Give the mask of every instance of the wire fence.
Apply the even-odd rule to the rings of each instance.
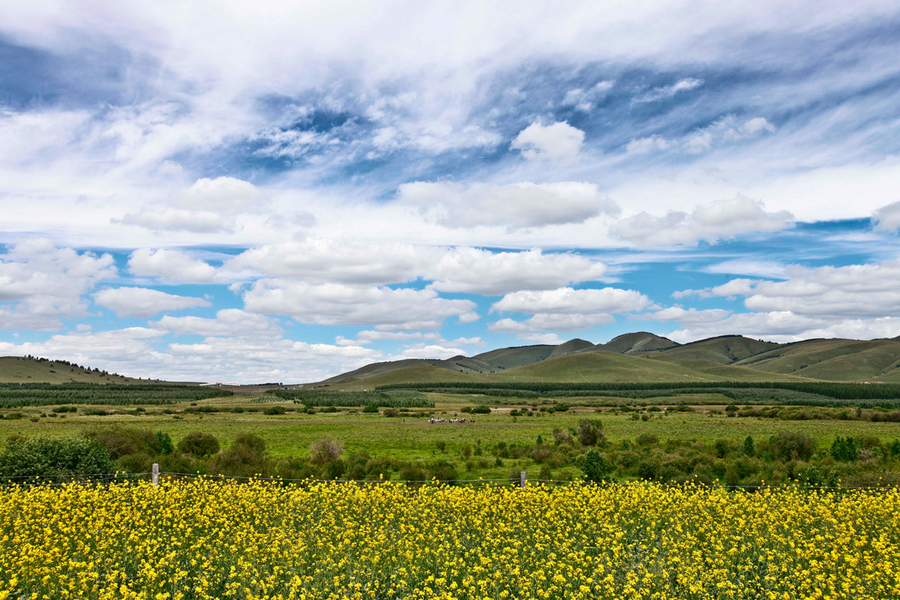
[[[331,483],[370,485],[404,485],[410,487],[449,485],[475,487],[524,487],[538,485],[546,487],[563,487],[575,484],[582,485],[589,482],[583,479],[573,480],[529,479],[524,470],[518,478],[446,479],[410,480],[382,479],[341,479],[293,478],[174,472],[159,471],[156,464],[152,472],[130,473],[121,472],[62,475],[25,475],[0,477],[0,489],[12,486],[62,486],[75,484],[98,485],[129,482],[150,481],[155,485],[162,481],[188,481],[200,479],[208,481],[251,482],[266,482],[275,484],[304,486]],[[863,492],[882,493],[897,490],[899,486],[854,486],[812,485],[801,482],[772,485],[728,485],[718,482],[710,484],[695,480],[682,483],[660,482],[649,480],[636,480],[627,482],[605,481],[595,484],[609,487],[624,486],[644,483],[669,488],[682,488],[688,486],[751,492],[763,490],[796,489],[810,491],[839,492]]]

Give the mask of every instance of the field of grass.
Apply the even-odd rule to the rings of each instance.
[[[551,414],[534,411],[534,416],[509,416],[516,406],[494,403],[491,415],[470,415],[460,412],[463,407],[473,407],[472,396],[434,393],[428,395],[436,404],[435,409],[412,409],[395,418],[346,410],[334,413],[306,414],[290,401],[279,404],[290,411],[282,415],[266,415],[261,411],[273,403],[262,404],[240,396],[205,400],[192,407],[188,403],[147,408],[141,414],[127,409],[110,416],[88,416],[80,412],[57,416],[45,408],[16,409],[24,418],[0,420],[0,440],[15,435],[30,437],[79,437],[93,427],[116,424],[168,433],[176,444],[190,432],[200,431],[214,435],[225,448],[242,434],[253,433],[265,441],[268,453],[274,458],[309,455],[310,444],[325,437],[341,441],[347,454],[366,452],[372,456],[409,461],[447,460],[460,466],[460,477],[465,479],[506,477],[513,466],[534,470],[538,466],[526,459],[508,459],[497,465],[489,452],[499,443],[533,445],[539,436],[552,441],[554,430],[571,431],[581,419],[600,419],[606,439],[612,443],[633,442],[641,436],[655,436],[662,444],[669,440],[709,444],[722,439],[739,445],[748,435],[761,441],[783,432],[800,433],[812,437],[820,449],[827,449],[838,436],[874,436],[887,443],[900,438],[900,423],[862,420],[813,419],[788,421],[769,418],[728,418],[724,412],[728,398],[711,394],[679,396],[677,400],[693,406],[693,412],[643,411],[648,420],[638,419],[636,413],[581,407]],[[462,467],[465,448],[480,448],[491,463],[468,470]],[[428,423],[430,414],[448,419],[459,417],[475,418],[475,423]],[[666,403],[667,397],[642,399],[633,404],[644,408]],[[205,406],[219,408],[222,412],[183,412]],[[230,413],[236,407],[257,412]],[[576,468],[568,469],[574,476],[581,472]]]

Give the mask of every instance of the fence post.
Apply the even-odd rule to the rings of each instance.
[[[159,463],[152,463],[152,471],[151,478],[153,486],[157,486],[159,481]]]
[[[520,485],[521,489],[525,489],[527,480],[526,472],[527,471],[523,470],[520,473]]]

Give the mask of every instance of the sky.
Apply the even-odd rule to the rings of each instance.
[[[682,343],[730,333],[782,343],[820,337],[870,339],[900,335],[900,1],[799,1],[527,2],[173,1],[39,0],[0,5],[0,355],[31,355],[65,360],[134,377],[243,383],[316,381],[378,361],[472,355],[496,348],[583,339],[602,344],[623,333],[646,330]]]

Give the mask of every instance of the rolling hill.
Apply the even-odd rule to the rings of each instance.
[[[0,357],[0,383],[87,383],[110,384],[147,383],[148,382],[83,367],[64,361],[55,361],[47,359],[32,357]]]
[[[900,382],[900,339],[890,339],[866,341],[834,339],[781,344],[732,335],[718,337],[682,344],[648,332],[636,332],[618,336],[607,343],[594,345],[585,340],[574,339],[558,346],[540,345],[497,349],[471,357],[459,356],[444,360],[409,360],[379,363],[321,382],[325,385],[353,384],[354,388],[402,382],[406,376],[417,382],[503,380],[537,381],[541,380],[613,382],[679,380],[747,381],[786,380],[804,378],[837,381],[869,381]]]

